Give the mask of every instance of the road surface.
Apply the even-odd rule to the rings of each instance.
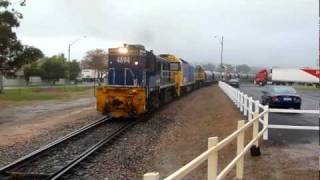
[[[318,144],[319,140],[319,131],[309,130],[297,130],[275,129],[269,129],[269,138],[272,142],[277,143],[287,143],[285,142],[294,143],[314,143]],[[319,126],[319,115],[313,114],[296,114],[286,113],[288,114],[282,113],[270,113],[269,118],[269,123],[272,124],[288,125],[311,126]],[[301,109],[308,110],[318,110],[320,101],[320,90],[306,90],[297,90],[298,94],[302,97],[302,105]],[[240,90],[245,93],[252,97],[256,100],[261,100],[262,91],[265,87],[261,87],[250,84],[240,84]]]

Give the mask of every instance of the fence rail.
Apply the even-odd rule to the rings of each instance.
[[[182,178],[189,174],[189,173],[207,160],[207,168],[208,166],[207,174],[209,180],[221,180],[231,171],[234,166],[236,166],[236,177],[239,179],[243,179],[244,169],[244,156],[254,144],[257,148],[259,145],[259,139],[262,135],[264,140],[268,139],[268,128],[287,129],[319,130],[319,126],[300,126],[278,125],[269,124],[269,112],[284,113],[298,113],[319,114],[319,110],[293,110],[275,109],[271,109],[267,106],[260,104],[258,100],[255,100],[251,97],[223,82],[219,82],[219,86],[230,99],[240,110],[247,119],[248,120],[238,120],[238,129],[224,139],[219,142],[217,137],[212,137],[208,138],[208,149],[204,152],[188,163],[164,179],[165,180],[177,180]],[[220,150],[235,139],[237,139],[237,148],[236,157],[225,167],[218,173],[218,155]],[[151,173],[146,173],[143,177],[144,180],[159,180],[161,175],[157,172],[153,172]],[[250,127],[252,127],[252,138],[248,144],[244,146],[245,131]],[[259,124],[262,124],[262,128],[259,128]]]

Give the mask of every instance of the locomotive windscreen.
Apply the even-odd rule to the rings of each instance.
[[[117,85],[138,86],[143,86],[144,82],[143,79],[144,75],[145,63],[145,50],[141,49],[133,48],[113,48],[109,49],[109,55],[108,78],[108,84],[111,85]]]

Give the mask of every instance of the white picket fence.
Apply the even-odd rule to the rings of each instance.
[[[208,173],[207,176],[209,180],[221,180],[231,171],[234,166],[236,166],[236,177],[239,179],[243,179],[244,169],[244,156],[254,144],[257,148],[259,145],[258,140],[262,135],[264,140],[268,139],[268,128],[287,129],[319,130],[319,126],[301,126],[279,125],[274,125],[269,123],[269,112],[286,113],[297,113],[320,114],[320,110],[296,110],[274,109],[261,105],[258,100],[255,100],[251,97],[223,82],[219,82],[219,86],[240,110],[247,119],[247,123],[245,120],[238,120],[238,129],[226,138],[219,142],[217,137],[212,137],[208,138],[208,149],[197,157],[164,179],[165,180],[177,180],[182,178],[189,174],[189,173],[207,160]],[[235,138],[237,138],[237,155],[225,168],[218,172],[218,152]],[[142,180],[159,180],[161,175],[157,172],[145,173]],[[252,125],[252,140],[244,147],[244,133]],[[259,132],[259,121],[263,125]]]
[[[250,120],[252,116],[253,108],[255,105],[254,109],[259,108],[263,109],[263,110],[268,112],[267,115],[268,116],[269,113],[285,113],[306,114],[318,114],[320,117],[320,110],[302,110],[282,109],[268,108],[268,106],[264,106],[259,103],[259,101],[255,100],[254,101],[252,97],[250,97],[239,90],[234,88],[227,84],[223,82],[219,82],[219,86],[225,93],[237,106],[244,115],[248,117],[248,120]],[[283,129],[302,130],[318,130],[319,132],[319,126],[301,126],[270,124],[270,123],[267,117],[266,120],[267,121],[263,121],[259,120],[265,125],[263,126],[269,129]],[[266,131],[264,135],[264,140],[268,140],[268,131]]]
[[[221,81],[219,81],[219,86],[224,92],[231,100],[240,110],[243,114],[243,115],[247,117],[247,120],[251,120],[253,116],[253,113],[256,112],[258,113],[262,111],[267,113],[265,113],[263,118],[259,118],[259,122],[262,123],[263,127],[267,129],[264,133],[263,135],[263,139],[266,140],[268,139],[268,135],[269,117],[269,107],[267,106],[262,105],[258,100],[255,100],[251,97],[250,97],[239,90]]]

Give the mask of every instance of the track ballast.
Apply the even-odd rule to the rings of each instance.
[[[135,124],[137,121],[123,121],[119,120],[113,121],[112,117],[104,117],[59,139],[27,155],[5,166],[0,169],[0,179],[57,179],[63,175],[80,162],[98,149],[112,140],[117,136]]]

